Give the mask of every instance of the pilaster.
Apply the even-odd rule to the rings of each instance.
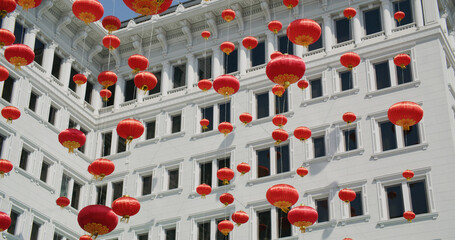
[[[267,31],[266,34],[266,41],[267,47],[266,45],[267,50],[266,55],[267,61],[270,61],[270,55],[277,49],[276,44],[276,37],[274,33],[270,31]]]
[[[361,23],[361,14],[356,14],[356,16],[350,21],[353,21],[353,37],[355,45],[357,45],[361,43],[362,30]],[[355,8],[357,12],[360,12],[360,10],[358,6]]]
[[[186,55],[187,60],[186,75],[186,85],[188,89],[194,88],[193,87],[194,82],[195,84],[195,71],[196,73],[195,64],[195,59],[194,54],[190,54],[192,53]]]
[[[163,96],[167,95],[167,91],[169,90],[170,78],[170,66],[171,68],[169,61],[164,61],[162,64],[162,70],[161,87],[161,93]]]
[[[64,90],[68,88],[71,75],[71,66],[75,59],[74,58],[70,56],[70,57],[65,58],[61,66],[59,74],[59,78],[60,82],[62,82],[64,86]]]
[[[221,75],[222,68],[221,67],[221,59],[222,55],[221,54],[221,50],[218,45],[212,48],[213,55],[212,53],[212,75],[213,79]]]
[[[122,76],[118,76],[118,79],[116,85],[115,83],[115,88],[114,105],[114,109],[119,109],[121,103],[124,102],[125,86],[125,81]]]
[[[381,4],[383,13],[382,16],[383,16],[384,30],[386,37],[390,36],[392,32],[392,20],[391,7],[390,0],[381,0]]]
[[[19,12],[17,11],[10,13],[3,19],[2,24],[2,28],[11,31],[13,34],[14,32],[14,31],[16,19],[19,14]]]
[[[250,64],[246,61],[248,61],[247,55],[247,51],[248,51],[250,55],[252,50],[248,50],[243,46],[242,41],[241,39],[239,42],[239,72],[240,76],[242,76],[246,75],[246,71]]]
[[[413,3],[413,10],[415,18],[415,21],[418,29],[424,25],[423,13],[422,8],[422,4],[421,0],[414,0]]]
[[[43,55],[43,59],[42,66],[45,70],[46,72],[46,76],[50,76],[51,74],[55,50],[57,47],[58,46],[56,42],[52,42],[46,45],[46,47],[44,50]]]
[[[32,26],[34,27],[29,28],[28,27],[24,37],[24,44],[29,46],[31,49],[35,49],[34,48],[35,43],[36,35],[39,31],[39,30],[36,26]]]

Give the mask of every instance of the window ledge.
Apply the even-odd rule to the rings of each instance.
[[[299,236],[290,236],[288,237],[274,238],[272,239],[275,240],[298,240],[299,238]]]
[[[304,164],[307,166],[309,166],[309,164],[324,162],[325,161],[330,162],[332,158],[332,157],[328,155],[326,156],[319,157],[317,158],[313,158],[308,160],[303,163]]]
[[[71,206],[70,204],[67,208],[66,206],[67,211],[76,215],[78,215],[79,211]]]
[[[419,87],[421,83],[421,81],[419,80],[415,80],[417,81],[414,81],[386,88],[379,90],[368,92],[366,95],[367,98],[372,98],[372,97],[390,93],[398,91],[409,88],[415,87]]]
[[[136,197],[136,198],[139,202],[143,201],[152,200],[156,198],[156,194],[152,193],[153,194],[149,194]]]
[[[235,184],[234,184],[230,183],[232,184],[220,186],[212,188],[212,190],[210,194],[215,194],[217,193],[226,191],[226,188],[229,191],[231,191],[235,189]],[[191,199],[196,198],[201,196],[197,193],[197,192],[191,192],[189,196]]]
[[[318,103],[323,102],[327,102],[329,100],[329,96],[321,96],[319,97],[307,100],[302,101],[300,106],[301,106],[305,107],[309,105]]]
[[[334,156],[335,159],[340,160],[342,158],[350,157],[356,155],[363,155],[364,151],[364,149],[362,148],[358,148],[360,149],[351,150],[347,152],[336,153]]]
[[[75,155],[81,158],[87,162],[88,163],[92,163],[92,161],[85,155],[86,154],[82,152],[78,149],[75,149]]]
[[[392,226],[402,224],[409,224],[407,220],[402,217],[398,217],[400,218],[396,218],[387,220],[379,221],[376,225],[382,228],[389,226]],[[439,214],[438,212],[436,212],[432,213],[420,214],[416,215],[415,219],[413,219],[411,223],[412,225],[412,222],[416,222],[430,220],[435,220],[438,218]]]
[[[36,184],[44,188],[50,192],[51,194],[55,194],[55,189],[47,183],[42,181],[43,180],[37,179],[36,180]]]
[[[173,133],[162,137],[161,140],[164,141],[170,140],[175,138],[182,137],[185,135],[185,131],[181,131],[179,132]]]
[[[337,221],[338,220],[334,220],[336,219],[321,223],[317,223],[307,228],[308,231],[310,232],[314,230],[325,229],[325,228],[334,227],[337,225]]]
[[[211,136],[219,134],[221,134],[220,132],[215,130],[216,129],[212,129],[212,130],[201,133],[198,133],[194,135],[189,139],[192,140],[196,140],[202,138]]]
[[[360,216],[350,217],[350,218],[339,220],[338,225],[343,226],[344,226],[348,224],[364,222],[368,222],[370,220],[371,216],[369,215],[362,215]]]
[[[419,150],[425,150],[427,149],[429,144],[427,143],[422,143],[418,144],[402,148],[395,149],[378,153],[372,155],[371,158],[373,160],[377,160],[380,158],[388,157],[394,155],[402,154]]]
[[[267,122],[271,122],[273,118],[276,115],[271,115],[273,116],[270,116],[258,119],[253,120],[252,122],[248,124],[252,126],[260,124]],[[285,113],[281,113],[281,115],[283,115],[289,118],[293,116],[294,115],[294,111],[289,111]]]
[[[44,119],[41,118],[38,114],[26,107],[24,108],[24,112],[34,118],[40,123],[44,123]]]
[[[148,139],[143,141],[138,142],[135,144],[135,148],[138,147],[140,147],[151,144],[155,144],[159,142],[160,138],[150,138],[152,139]]]
[[[330,99],[334,99],[334,100],[341,97],[352,95],[358,94],[360,90],[359,88],[355,88],[351,89],[335,93],[330,96]]]
[[[36,184],[37,186],[41,186],[52,194],[56,193],[55,192],[55,189],[51,187],[51,186],[44,182],[39,179],[35,178],[32,174],[22,169],[17,166],[15,166],[14,169],[15,172],[23,176],[29,180],[32,183]]]
[[[247,181],[247,186],[252,186],[254,185],[263,183],[276,180],[279,179],[287,178],[291,178],[296,174],[295,171],[288,171],[290,172],[281,173],[259,178],[257,178]]]
[[[105,158],[109,158],[107,159],[112,160],[118,159],[131,155],[131,151],[126,151],[124,152],[118,153],[106,156],[102,156]]]
[[[5,231],[2,233],[2,237],[7,240],[20,240],[19,236],[16,236],[9,233]]]
[[[180,187],[175,189],[170,190],[166,190],[159,193],[157,195],[158,198],[161,198],[166,196],[177,195],[182,193],[183,189],[184,188]]]
[[[53,131],[57,134],[61,133],[60,132],[55,126],[50,123],[46,121],[43,121],[43,122],[45,126],[46,127]]]

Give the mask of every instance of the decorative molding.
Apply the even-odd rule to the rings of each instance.
[[[244,21],[243,17],[242,10],[241,6],[237,3],[232,5],[232,9],[235,11],[236,15],[236,22],[237,22],[240,35],[243,35],[244,31]]]
[[[160,44],[162,49],[162,53],[163,55],[167,55],[168,49],[167,41],[166,36],[166,31],[161,27],[159,27],[159,28],[155,30],[157,35],[158,36],[156,36]]]
[[[192,46],[192,37],[191,24],[187,21],[189,20],[183,19],[185,20],[180,21],[181,28],[186,38],[187,42],[187,49],[190,49]]]
[[[218,35],[218,29],[216,21],[216,19],[215,15],[211,12],[207,12],[206,14],[205,12],[205,18],[206,16],[207,23],[210,29],[211,35],[213,39],[217,39]]]
[[[271,21],[271,16],[268,0],[262,0],[260,4],[262,10],[264,14],[265,19],[267,23],[270,21]],[[251,12],[250,14],[252,14]]]
[[[133,35],[131,36],[132,44],[137,53],[138,54],[139,54],[143,55],[142,42],[142,38],[138,35]]]
[[[53,0],[48,0],[50,1],[46,1],[42,4],[41,5],[38,11],[37,15],[37,19],[40,20],[41,20],[44,13],[46,12],[53,6],[54,2]]]
[[[120,68],[121,63],[121,59],[118,49],[115,49],[111,51],[110,52],[116,63],[115,66],[116,69]]]
[[[93,57],[99,53],[103,50],[103,47],[102,46],[98,44],[98,45],[95,46],[89,54],[87,58],[88,58],[88,62],[91,63],[93,62]]]
[[[71,23],[72,19],[72,17],[75,15],[71,12],[73,11],[70,11],[62,15],[62,18],[59,19],[56,29],[55,33],[57,34],[61,32],[62,29],[66,26]]]

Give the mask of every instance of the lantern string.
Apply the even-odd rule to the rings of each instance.
[[[286,33],[285,37],[286,35],[287,43],[287,48],[286,53],[289,53],[290,43],[290,41]],[[289,25],[291,22],[291,10],[289,10],[289,14],[288,19]]]
[[[251,28],[252,23],[252,19],[253,11],[252,12],[253,2],[255,0],[251,0],[250,11],[249,15],[250,13],[249,19],[250,17],[249,22],[249,36],[251,36],[252,30],[252,26]]]
[[[116,0],[113,0],[113,14],[115,17],[115,4]]]
[[[84,56],[85,50],[85,45],[86,37],[88,36],[84,36],[83,40],[82,51],[82,56],[81,65],[81,69],[85,68],[84,67],[84,58],[85,54]]]

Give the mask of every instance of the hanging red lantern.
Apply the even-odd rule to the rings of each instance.
[[[320,38],[321,34],[321,28],[318,23],[311,19],[297,19],[290,23],[287,28],[287,35],[290,41],[297,45],[301,45],[307,47],[311,44],[315,42]]]
[[[19,109],[13,106],[5,106],[1,111],[2,116],[6,119],[7,119],[7,123],[12,123],[12,121],[18,119],[21,115],[21,113]]]
[[[270,57],[271,59],[275,59],[276,57],[283,56],[283,54],[279,51],[275,51],[271,53]]]
[[[218,230],[225,236],[226,236],[233,230],[234,226],[232,222],[228,220],[224,220],[218,223]]]
[[[4,159],[0,159],[0,177],[2,177],[3,178],[5,173],[9,173],[13,168],[13,164],[8,160]]]
[[[220,202],[224,204],[225,206],[229,206],[228,205],[233,203],[234,201],[234,196],[232,194],[228,193],[224,193],[222,194],[221,194],[219,198]]]
[[[291,9],[297,6],[299,2],[299,0],[283,0],[283,4],[289,9]]]
[[[403,177],[408,181],[410,181],[414,176],[414,172],[411,170],[405,170],[402,174]]]
[[[69,149],[68,153],[73,153],[75,148],[76,149],[80,147],[81,147],[85,144],[86,138],[85,134],[81,131],[76,129],[69,128],[59,133],[58,138],[59,142],[65,147]]]
[[[279,114],[273,117],[272,121],[274,125],[279,127],[282,128],[285,124],[286,126],[287,120],[286,116]]]
[[[271,187],[267,190],[266,197],[269,203],[276,207],[280,208],[283,212],[287,213],[289,210],[289,208],[297,202],[299,198],[299,194],[297,190],[292,186],[287,184],[278,184]]]
[[[227,97],[231,95],[236,93],[239,90],[240,86],[239,80],[235,77],[231,75],[222,75],[218,77],[213,81],[213,87],[216,92]]]
[[[275,83],[283,86],[286,88],[291,84],[296,82],[303,77],[306,69],[305,64],[302,58],[292,55],[281,55],[273,58],[267,63],[266,68],[266,73],[268,77],[271,81]]]
[[[152,15],[159,14],[165,11],[171,6],[172,2],[172,0],[123,0],[124,3],[132,10],[137,13],[141,15]]]
[[[416,216],[414,212],[410,211],[405,211],[407,212],[404,212],[403,216],[408,222],[412,222],[412,221],[415,217]]]
[[[391,106],[388,110],[388,119],[394,124],[403,127],[404,130],[407,131],[411,128],[409,127],[419,123],[423,116],[423,110],[420,105],[413,102],[405,101],[403,102],[398,102]]]
[[[106,206],[102,205],[89,205],[80,210],[78,216],[77,220],[81,228],[96,238],[97,236],[106,234],[114,230],[118,223],[118,218],[112,209]]]
[[[14,44],[7,47],[4,52],[4,57],[5,55],[6,60],[15,66],[15,69],[20,70],[22,65],[23,66],[24,66],[28,65],[34,61],[35,55],[33,51],[29,46],[22,44]]]
[[[149,62],[147,58],[145,56],[138,54],[134,54],[128,58],[128,64],[133,71],[133,73],[137,73],[141,71],[145,71],[148,66]]]
[[[210,194],[212,190],[211,186],[210,186],[206,184],[201,184],[196,188],[196,192],[201,195],[201,198],[205,198],[205,196]]]
[[[303,177],[307,175],[308,173],[308,169],[304,167],[299,167],[298,169],[297,167],[296,173],[301,177]]]
[[[201,90],[205,92],[206,91],[207,91],[212,88],[212,83],[211,81],[206,79],[201,79],[203,80],[199,80],[198,85],[198,86]]]
[[[59,197],[56,201],[56,204],[62,208],[63,208],[69,205],[70,204],[70,200],[66,197],[62,196],[63,197]]]
[[[200,124],[204,130],[207,129],[208,129],[208,124],[209,126],[210,122],[208,119],[202,119],[200,122]]]
[[[208,39],[211,35],[212,34],[208,31],[203,31],[201,34],[201,35],[205,40],[209,40]]]
[[[13,12],[16,8],[16,4],[15,0],[3,0],[1,1],[0,2],[0,17],[4,18],[8,13]]]
[[[234,171],[232,169],[225,167],[220,169],[217,172],[217,178],[221,181],[223,181],[223,185],[225,185],[229,184],[229,181],[233,179],[234,175]]]
[[[139,121],[135,119],[128,118],[123,120],[119,122],[116,129],[119,136],[122,138],[126,139],[126,143],[130,144],[132,140],[140,137],[143,133],[145,129],[143,124]]]
[[[110,34],[114,31],[119,30],[121,26],[121,22],[119,18],[115,16],[107,16],[103,18],[102,23],[103,26],[108,32]]]
[[[406,54],[399,54],[394,57],[394,62],[395,64],[403,69],[407,68],[405,67],[410,64],[411,60],[410,56]]]
[[[280,85],[275,85],[272,89],[273,94],[279,97],[281,97],[284,93],[286,89],[282,86]]]
[[[11,219],[9,215],[5,213],[0,211],[0,232],[7,230],[10,226],[11,224]]]
[[[104,158],[100,158],[95,160],[88,166],[88,172],[93,175],[96,180],[103,180],[104,177],[109,175],[113,173],[115,169],[115,165],[114,164],[111,160]]]
[[[232,124],[228,122],[223,122],[219,124],[218,128],[219,132],[224,134],[225,137],[230,133],[232,132],[233,128]]]
[[[0,48],[3,48],[4,46],[8,46],[14,43],[15,39],[15,35],[10,31],[6,29],[0,29]]]
[[[354,8],[350,7],[349,7],[345,9],[344,9],[343,13],[346,18],[350,20],[355,17],[357,12],[356,11]]]
[[[272,138],[276,141],[275,144],[277,145],[281,143],[282,142],[286,141],[288,138],[288,134],[285,130],[281,129],[277,129],[272,132]]]
[[[237,211],[232,214],[231,219],[236,223],[238,227],[242,224],[246,224],[244,223],[248,222],[249,218],[248,214],[246,212],[239,210],[241,211]]]
[[[258,44],[258,40],[254,37],[250,36],[245,37],[242,41],[242,45],[247,49],[250,50],[256,48]]]
[[[237,165],[237,169],[241,174],[242,177],[244,174],[249,172],[250,170],[250,165],[247,163],[243,162]]]
[[[309,128],[300,126],[302,127],[297,127],[294,131],[294,136],[298,139],[302,141],[306,140],[311,137],[312,132],[311,131]]]
[[[106,35],[102,40],[103,45],[111,51],[119,47],[120,45],[120,40],[117,36],[113,35]]]
[[[356,119],[356,115],[354,113],[350,112],[345,112],[347,113],[344,113],[342,117],[343,121],[344,121],[348,124],[349,124],[355,121]]]
[[[301,80],[299,81],[298,81],[297,85],[300,89],[304,90],[305,89],[309,86],[309,82],[305,80]]]
[[[350,70],[359,65],[361,60],[359,55],[353,52],[346,52],[348,53],[344,53],[340,58],[340,60],[341,64]]]
[[[127,195],[125,195],[121,197],[112,202],[112,210],[118,215],[122,217],[120,221],[127,223],[129,222],[129,218],[132,216],[136,215],[139,211],[141,206],[138,200],[134,198]]]
[[[104,102],[107,102],[112,95],[112,92],[110,90],[106,89],[102,89],[100,92],[100,96],[101,96]]]
[[[95,0],[75,0],[72,6],[72,10],[75,16],[86,24],[92,23],[97,21],[101,19],[104,13],[104,10],[103,6],[99,1]]]
[[[402,18],[403,20],[405,16],[405,13],[401,11],[397,11],[396,13],[395,11],[394,18],[399,22],[401,22]]]
[[[273,20],[268,23],[268,29],[274,33],[275,34],[277,34],[282,28],[282,24],[281,22],[277,20]]]
[[[35,8],[37,7],[41,4],[42,0],[16,0],[17,5],[21,6],[25,11],[29,11],[27,10],[31,8]]]
[[[236,14],[234,13],[236,12],[231,9],[226,9],[222,11],[222,18],[227,22],[229,22],[235,19]]]
[[[88,235],[84,235],[80,237],[79,240],[94,240]]]
[[[234,43],[227,41],[225,42],[223,42],[220,46],[220,50],[221,48],[222,52],[226,53],[228,55],[235,50],[235,46]]]
[[[107,88],[111,86],[116,84],[117,80],[117,74],[111,71],[102,71],[98,76],[98,82],[105,88]]]
[[[351,238],[345,238],[342,240],[354,240]]]
[[[340,190],[338,194],[339,198],[343,201],[347,203],[349,203],[355,200],[356,196],[356,192],[350,189],[345,189],[347,188]]]
[[[246,125],[247,124],[251,122],[252,120],[252,115],[248,113],[245,112],[245,113],[240,114],[239,119],[240,121]]]
[[[290,210],[288,214],[288,219],[291,224],[295,226],[300,228],[301,232],[304,233],[307,227],[311,226],[312,225],[317,221],[318,217],[318,213],[314,208],[307,206],[297,206]]]
[[[9,72],[5,67],[0,65],[0,82],[2,82],[6,80],[6,78],[7,80],[9,76]]]
[[[134,80],[135,86],[141,90],[146,92],[146,91],[154,89],[156,86],[158,81],[156,77],[153,73],[147,72],[142,72],[135,75]]]
[[[74,78],[72,78],[74,83],[75,83],[79,86],[86,83],[87,81],[87,77],[83,74],[77,74],[72,77]]]

